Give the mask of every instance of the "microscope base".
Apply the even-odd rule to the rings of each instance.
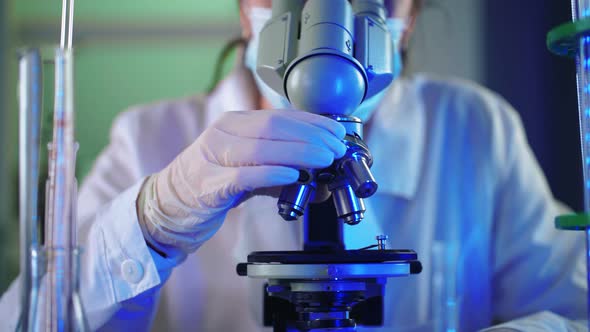
[[[265,325],[274,327],[274,332],[303,331],[356,331],[356,324],[378,326],[382,324],[383,296],[386,279],[390,277],[401,277],[421,273],[422,267],[415,252],[410,250],[338,250],[334,251],[293,251],[253,252],[248,257],[248,262],[238,264],[237,269],[238,275],[269,280],[265,290]]]

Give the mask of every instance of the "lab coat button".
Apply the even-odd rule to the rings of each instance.
[[[121,265],[123,277],[127,282],[134,283],[138,283],[143,278],[144,272],[143,268],[141,264],[135,260],[131,259],[127,259]]]

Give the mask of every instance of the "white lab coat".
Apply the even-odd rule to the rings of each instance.
[[[346,227],[347,248],[356,248],[374,243],[375,234],[388,234],[391,247],[415,249],[425,269],[419,275],[389,280],[386,288],[385,331],[449,331],[472,331],[546,310],[532,319],[536,322],[568,326],[567,319],[584,319],[586,290],[582,234],[554,230],[553,220],[560,212],[526,140],[519,118],[509,105],[498,96],[478,86],[460,80],[443,80],[419,75],[398,80],[365,126],[365,138],[374,156],[373,172],[379,184],[379,192],[367,201],[367,219],[358,226]],[[175,257],[163,258],[147,247],[137,222],[136,197],[145,177],[162,169],[224,111],[256,109],[254,86],[243,68],[239,68],[210,95],[137,107],[121,114],[114,123],[110,143],[100,156],[81,189],[79,199],[79,239],[85,250],[81,279],[83,299],[92,327],[107,330],[146,330],[155,315],[157,303],[161,302],[156,325],[175,331],[261,331],[262,281],[236,276],[235,265],[245,260],[248,253],[257,250],[299,250],[302,241],[300,224],[284,222],[277,214],[276,199],[271,197],[254,197],[229,211],[224,224],[217,234],[181,264]],[[2,299],[0,324],[15,324],[16,282]]]

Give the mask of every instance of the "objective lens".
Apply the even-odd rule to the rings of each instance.
[[[350,185],[345,185],[333,191],[333,198],[339,220],[350,225],[357,225],[364,217],[365,207],[362,199],[357,197]]]
[[[295,184],[283,187],[277,205],[278,205],[279,213],[285,221],[292,221],[296,220],[303,215],[311,197],[315,189],[315,184],[314,182],[306,184]]]
[[[366,198],[372,196],[377,190],[378,186],[366,162],[365,158],[361,158],[355,159],[351,158],[343,162],[342,169],[349,180],[357,197],[362,198]]]

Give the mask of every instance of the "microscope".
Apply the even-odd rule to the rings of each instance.
[[[347,131],[344,141],[347,147],[347,153],[327,168],[301,170],[298,182],[283,188],[278,201],[278,212],[287,222],[303,218],[304,240],[302,251],[252,252],[245,263],[238,264],[237,272],[240,276],[268,279],[264,304],[264,324],[273,327],[275,332],[300,331],[355,331],[357,325],[378,326],[383,325],[383,294],[387,278],[407,276],[421,272],[422,266],[413,250],[388,250],[385,245],[386,236],[377,234],[377,243],[361,249],[346,250],[343,239],[343,227],[353,227],[363,220],[365,209],[364,200],[376,193],[378,185],[370,170],[374,158],[362,138],[363,123],[360,119],[352,115],[361,103],[387,88],[393,80],[393,44],[385,22],[387,15],[383,0],[272,0],[272,17],[261,31],[257,73],[265,83],[288,100],[295,108],[328,117],[343,124]],[[331,198],[321,203],[313,204],[315,193],[330,191]]]

